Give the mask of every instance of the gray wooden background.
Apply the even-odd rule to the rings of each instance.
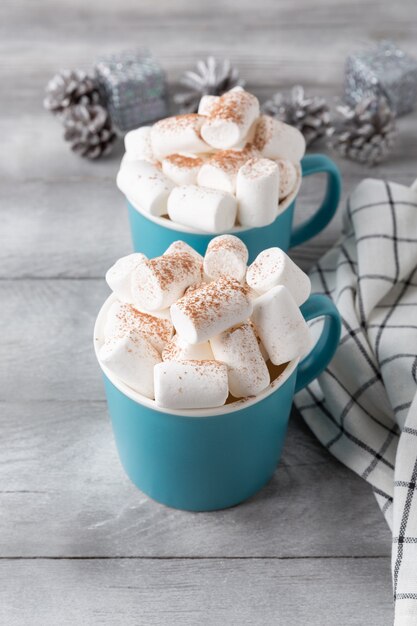
[[[230,56],[260,98],[300,81],[313,92],[332,97],[340,95],[344,58],[353,49],[380,38],[391,37],[417,57],[417,14],[415,1],[339,0],[239,0],[186,1],[6,0],[0,4],[0,301],[0,386],[1,428],[0,476],[0,623],[10,625],[210,625],[351,626],[385,626],[392,622],[389,533],[368,487],[324,451],[295,413],[292,419],[283,460],[272,482],[254,499],[232,510],[208,514],[192,514],[167,509],[147,499],[126,479],[118,461],[106,412],[102,383],[91,345],[94,317],[108,292],[102,276],[111,262],[131,250],[124,203],[113,182],[122,150],[99,163],[88,163],[73,155],[61,141],[59,124],[42,109],[43,88],[51,75],[60,67],[89,67],[98,55],[138,45],[148,46],[163,64],[173,82],[199,57],[212,53]],[[339,163],[344,177],[344,197],[364,175],[383,176],[409,185],[416,176],[417,117],[412,115],[400,120],[400,138],[391,159],[373,171],[345,161]],[[333,242],[340,228],[340,216],[315,240],[294,252],[294,257],[307,269]],[[321,198],[322,180],[306,182],[298,208],[299,218],[305,217]]]

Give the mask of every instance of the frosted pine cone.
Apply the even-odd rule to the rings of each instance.
[[[334,127],[329,134],[329,145],[343,157],[369,165],[374,165],[382,161],[390,152],[394,144],[397,135],[396,130],[395,115],[384,98],[377,99],[370,97],[363,100],[352,109],[348,104],[337,107],[340,117],[335,123]]]
[[[100,97],[97,85],[95,79],[82,70],[62,70],[51,79],[47,85],[46,90],[46,96],[44,100],[44,107],[55,114],[62,114],[67,108],[77,104],[91,105],[100,103]]]
[[[73,151],[86,158],[93,159],[109,154],[112,150],[116,135],[113,131],[110,118],[106,110],[101,105],[77,105],[67,109],[64,114],[62,119],[65,130],[64,135],[64,139],[69,142]]]
[[[188,88],[187,91],[178,93],[174,95],[174,101],[180,105],[180,111],[183,113],[191,113],[197,111],[200,99],[205,95],[220,95],[236,86],[245,84],[239,77],[239,72],[231,63],[229,59],[218,59],[210,56],[205,60],[198,60],[195,71],[186,71],[180,80],[181,85]]]
[[[305,138],[307,146],[311,144],[316,140],[326,134],[330,126],[330,113],[329,108],[326,102],[323,98],[316,96],[306,96],[302,86],[296,85],[286,94],[278,92],[269,100],[264,103],[262,108],[263,112],[269,115],[298,128]]]

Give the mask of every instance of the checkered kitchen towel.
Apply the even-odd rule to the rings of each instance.
[[[346,209],[342,238],[320,261],[311,272],[313,291],[327,294],[334,300],[342,316],[343,326],[341,341],[335,357],[326,371],[296,397],[295,403],[313,432],[332,454],[371,484],[379,505],[392,531],[392,570],[396,626],[417,626],[417,189],[367,178],[358,186],[352,195]],[[317,321],[315,331],[319,332],[322,321]]]

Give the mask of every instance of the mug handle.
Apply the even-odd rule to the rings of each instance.
[[[327,174],[327,183],[326,192],[322,203],[313,216],[293,229],[290,242],[290,247],[296,246],[315,236],[326,227],[333,217],[337,209],[341,194],[341,175],[336,163],[324,154],[311,154],[304,157],[301,162],[302,175],[303,177],[323,172]]]
[[[306,321],[308,321],[322,316],[326,317],[321,334],[316,344],[300,363],[298,367],[295,389],[295,394],[320,375],[325,369],[334,356],[340,340],[341,332],[341,318],[337,308],[330,298],[321,294],[313,294],[300,308],[302,314]]]

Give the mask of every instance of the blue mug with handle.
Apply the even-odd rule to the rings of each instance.
[[[255,397],[237,401],[218,408],[195,410],[171,410],[158,407],[154,401],[142,396],[115,378],[102,364],[108,406],[120,460],[128,476],[137,487],[153,499],[170,507],[192,511],[207,511],[231,507],[251,497],[270,480],[278,464],[284,443],[294,394],[318,376],[326,367],[332,358],[339,343],[341,328],[340,315],[331,300],[324,295],[314,294],[301,307],[301,312],[307,321],[324,315],[325,319],[320,337],[311,351],[301,362],[297,359],[277,369],[276,376],[268,388]],[[103,341],[103,329],[108,309],[114,301],[114,296],[110,296],[99,313],[94,331],[96,356]]]
[[[296,189],[282,204],[280,213],[272,224],[262,227],[253,228],[235,227],[229,232],[241,238],[249,250],[249,262],[252,262],[261,251],[267,248],[276,246],[286,251],[291,247],[301,244],[319,233],[330,222],[336,211],[340,199],[341,189],[341,178],[339,170],[335,163],[326,155],[318,154],[304,156],[301,163],[301,173]],[[162,255],[169,245],[180,238],[201,254],[204,255],[209,242],[216,233],[203,233],[175,223],[164,217],[155,217],[143,212],[140,207],[134,206],[128,199],[128,207],[130,226],[134,250],[143,253],[150,258]],[[293,227],[293,220],[295,205],[295,200],[301,184],[301,178],[312,175],[318,173],[327,173],[327,183],[325,195],[322,203],[313,216],[300,225]]]

